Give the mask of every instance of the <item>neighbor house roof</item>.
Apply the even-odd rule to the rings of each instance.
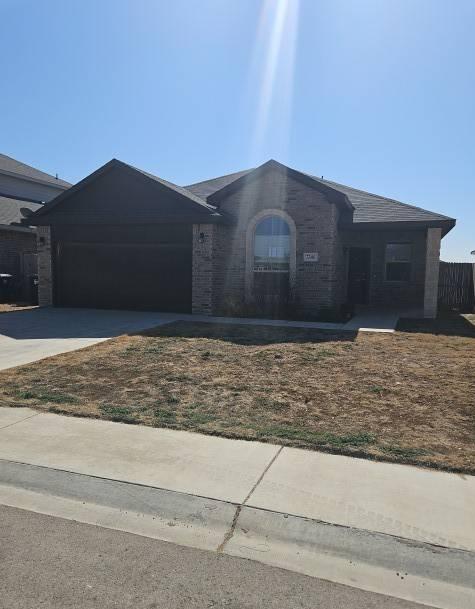
[[[5,228],[12,230],[24,230],[28,228],[21,222],[26,216],[27,218],[28,211],[35,212],[42,207],[42,204],[37,203],[20,199],[0,196],[0,229],[5,230]]]
[[[354,209],[352,224],[378,223],[409,222],[446,222],[454,224],[455,220],[447,216],[433,212],[383,196],[371,193],[301,172],[295,172],[306,176],[314,181],[346,196],[348,200]],[[189,191],[204,198],[211,197],[237,180],[252,173],[255,169],[249,169],[185,186]]]
[[[58,187],[62,189],[68,188],[72,185],[64,180],[58,178],[19,161],[8,156],[0,153],[0,173],[5,173],[21,177],[38,182],[45,183]]]

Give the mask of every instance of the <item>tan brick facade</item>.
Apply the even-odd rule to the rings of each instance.
[[[426,247],[426,267],[425,278],[424,301],[424,317],[431,318],[435,318],[437,314],[438,294],[439,270],[441,232],[441,228],[430,228],[427,230]]]
[[[295,257],[291,288],[295,309],[299,315],[313,317],[325,308],[336,310],[347,300],[348,255],[351,247],[363,247],[371,250],[369,305],[374,307],[425,310],[432,315],[436,307],[437,280],[434,269],[439,255],[434,230],[438,231],[440,246],[440,229],[396,230],[345,230],[339,227],[340,211],[336,205],[328,201],[325,195],[279,171],[269,171],[258,179],[230,194],[219,203],[219,209],[232,219],[230,224],[194,226],[193,249],[193,312],[204,314],[221,314],[231,308],[237,309],[249,299],[250,272],[252,267],[254,219],[269,213],[279,213],[288,218],[295,232]],[[387,243],[409,243],[411,247],[411,271],[409,281],[388,281],[386,275],[386,247]],[[304,262],[304,252],[318,252],[319,262]]]
[[[323,307],[333,307],[341,303],[342,295],[338,270],[341,264],[338,228],[339,211],[336,206],[328,201],[325,196],[314,189],[278,171],[271,170],[255,181],[231,194],[220,202],[219,208],[235,221],[231,226],[219,225],[216,242],[218,255],[215,263],[214,300],[216,313],[224,310],[227,302],[242,303],[247,300],[246,275],[249,271],[249,257],[253,253],[248,248],[249,226],[255,217],[265,211],[279,210],[290,216],[296,228],[295,259],[295,276],[292,296],[297,309],[301,314],[314,315]],[[304,262],[304,252],[318,252],[319,262]]]
[[[37,230],[38,271],[39,280],[38,299],[39,306],[51,306],[53,303],[53,275],[52,260],[51,237],[50,227],[46,226],[40,226]]]
[[[192,276],[192,314],[212,315],[214,311],[214,286],[213,286],[216,262],[217,230],[217,225],[213,224],[198,224],[193,226]]]

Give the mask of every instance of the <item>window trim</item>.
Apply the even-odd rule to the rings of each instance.
[[[413,243],[406,241],[390,241],[385,243],[384,260],[384,282],[391,284],[407,284],[411,282],[413,277]],[[388,245],[402,245],[409,246],[409,259],[402,261],[392,261],[388,260]],[[396,264],[398,263],[405,264],[409,264],[409,274],[408,279],[388,279],[388,264]]]

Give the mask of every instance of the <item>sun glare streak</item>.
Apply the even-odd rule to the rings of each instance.
[[[261,12],[255,50],[254,71],[255,91],[257,91],[257,107],[251,152],[254,158],[261,152],[266,137],[269,133],[272,118],[272,134],[278,136],[280,152],[285,152],[289,142],[291,113],[294,83],[295,61],[298,26],[299,0],[264,0]]]
[[[247,95],[243,100],[247,112],[252,111],[252,130],[249,149],[249,167],[255,166],[269,159],[286,157],[289,148],[299,12],[299,0],[262,0],[262,4],[249,76]],[[233,228],[229,228],[228,243],[229,253],[227,265],[223,261],[224,292],[237,294],[234,304],[242,306],[247,300],[248,294],[245,285],[235,281],[239,271],[239,261],[242,255],[242,243],[246,241],[249,205],[260,200],[263,182],[258,181],[236,195],[242,199],[234,208],[238,210],[237,223]],[[246,269],[250,266],[247,259]]]

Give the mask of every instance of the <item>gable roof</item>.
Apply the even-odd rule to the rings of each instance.
[[[454,219],[444,215],[430,211],[383,196],[371,193],[335,182],[323,179],[313,175],[292,170],[297,174],[299,173],[306,176],[315,182],[320,184],[340,193],[346,197],[354,210],[352,224],[356,225],[369,223],[374,224],[405,222],[414,222],[425,223],[442,222],[447,225],[447,233],[455,223]],[[186,188],[194,193],[207,198],[223,194],[224,189],[245,176],[249,176],[255,170],[249,169],[187,186]]]
[[[207,201],[213,203],[219,203],[220,199],[241,187],[248,184],[257,179],[264,173],[270,169],[275,170],[295,179],[324,194],[331,201],[348,211],[353,209],[352,205],[345,194],[320,181],[315,180],[312,176],[288,167],[272,159],[256,168],[245,172],[241,172],[236,179],[228,180],[224,180],[226,183],[218,190],[208,196]],[[228,179],[231,176],[223,176]]]
[[[47,216],[61,203],[77,194],[95,181],[100,177],[111,170],[117,168],[139,176],[145,180],[158,188],[158,194],[162,194],[164,189],[168,190],[174,195],[177,200],[181,200],[189,205],[183,210],[177,210],[183,212],[183,216],[190,215],[201,218],[207,222],[213,222],[218,220],[218,218],[223,218],[223,214],[219,213],[216,208],[186,189],[169,182],[149,173],[116,159],[113,159],[67,190],[61,193],[51,201],[42,206],[33,216],[28,218],[28,223],[35,225],[48,224],[48,220]]]
[[[8,197],[0,196],[0,228],[5,228],[5,226],[11,229],[26,229],[25,225],[22,225],[22,222],[25,217],[22,212],[22,210],[30,210],[31,212],[35,212],[42,207],[42,204],[37,203],[25,200]]]
[[[0,173],[6,173],[31,180],[48,184],[63,189],[68,188],[72,185],[68,182],[67,182],[19,161],[8,156],[0,153]]]

